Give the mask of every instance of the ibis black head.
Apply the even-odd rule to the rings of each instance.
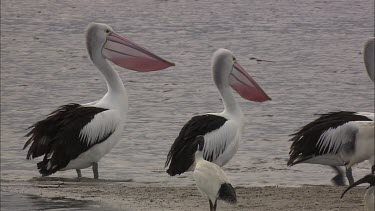
[[[203,151],[204,145],[204,137],[202,135],[198,135],[195,140],[197,144],[197,150],[199,151]]]
[[[343,198],[344,194],[352,188],[360,184],[365,183],[369,183],[371,187],[372,186],[375,186],[375,175],[371,174],[369,174],[362,178],[357,181],[351,185],[342,193],[341,198]]]

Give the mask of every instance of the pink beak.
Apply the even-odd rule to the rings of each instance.
[[[107,40],[102,50],[102,54],[108,59],[112,61],[115,64],[124,68],[137,71],[144,72],[161,70],[175,65],[174,63],[170,62],[159,57],[148,50],[125,38],[113,32],[107,36]]]
[[[231,86],[239,95],[245,99],[252,101],[261,102],[267,101],[271,99],[252,78],[239,64],[235,62],[233,66],[234,67],[231,73],[229,78],[229,82]]]

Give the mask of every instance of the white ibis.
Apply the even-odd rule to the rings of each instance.
[[[215,211],[217,207],[217,200],[222,200],[226,202],[234,205],[237,201],[236,193],[224,171],[217,165],[211,162],[204,160],[203,156],[203,152],[205,141],[203,136],[199,135],[196,139],[193,144],[196,151],[195,156],[195,166],[193,174],[194,179],[197,187],[200,192],[203,196],[209,200],[210,211]]]

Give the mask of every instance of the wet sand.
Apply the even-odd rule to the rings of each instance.
[[[2,191],[13,192],[23,194],[28,194],[57,199],[65,198],[81,200],[87,200],[102,203],[104,207],[111,207],[111,210],[195,210],[208,210],[208,202],[204,199],[193,185],[187,186],[167,186],[158,183],[154,184],[141,184],[128,181],[119,181],[84,179],[41,178],[23,182],[2,181]],[[288,210],[292,211],[309,210],[333,210],[348,211],[363,210],[363,195],[365,191],[364,187],[355,188],[346,194],[343,200],[340,200],[340,196],[345,187],[323,186],[311,186],[289,187],[272,186],[258,187],[247,187],[237,186],[235,188],[237,193],[238,201],[237,205],[231,205],[220,202],[218,204],[218,210],[234,210],[265,211]]]

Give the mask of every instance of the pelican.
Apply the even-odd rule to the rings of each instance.
[[[342,193],[341,198],[343,198],[344,194],[352,188],[360,184],[365,183],[369,183],[370,185],[365,193],[364,198],[364,203],[365,211],[375,211],[374,202],[375,204],[375,197],[374,199],[375,191],[375,175],[371,174],[369,174],[364,177],[351,185]]]
[[[166,160],[165,167],[169,166],[167,173],[172,176],[193,170],[194,156],[193,144],[195,139],[198,135],[204,136],[205,142],[203,153],[204,159],[220,166],[225,165],[234,155],[238,148],[244,125],[244,116],[239,106],[234,97],[230,88],[231,87],[245,99],[258,102],[263,102],[271,99],[267,95],[261,88],[239,64],[231,51],[224,49],[219,49],[213,54],[212,63],[212,70],[214,82],[220,94],[224,104],[224,111],[220,113],[208,113],[203,115],[195,116],[188,121],[183,127],[171,147]]]
[[[80,170],[92,166],[93,173],[95,179],[99,179],[98,168],[98,162],[103,156],[109,152],[120,139],[125,123],[128,107],[128,99],[127,92],[118,74],[115,70],[108,62],[108,60],[121,67],[141,72],[154,71],[164,69],[175,65],[159,57],[137,44],[119,35],[108,25],[96,23],[88,24],[85,34],[87,51],[92,62],[102,74],[107,84],[108,91],[100,100],[85,104],[78,104],[74,103],[61,106],[50,114],[44,119],[33,124],[25,137],[29,137],[23,148],[24,149],[30,146],[26,158],[31,159],[44,155],[43,160],[37,163],[37,167],[42,176],[48,176],[58,171],[62,171],[70,169],[76,169],[78,177],[83,177]]]
[[[307,163],[328,165],[335,169],[338,174],[332,180],[335,185],[344,185],[343,174],[338,166],[346,166],[346,175],[350,185],[354,183],[351,167],[356,164],[369,159],[372,166],[371,171],[373,174],[375,170],[374,127],[374,113],[362,112],[338,111],[322,115],[312,122],[304,126],[292,135],[291,141],[293,142],[290,148],[288,166],[292,166],[299,163]],[[369,76],[374,82],[374,38],[370,38],[366,43],[364,49],[364,62]]]
[[[196,151],[195,156],[195,166],[193,174],[194,179],[197,187],[200,192],[203,196],[209,200],[210,211],[215,211],[217,206],[217,201],[218,199],[234,205],[237,201],[236,197],[236,193],[233,187],[230,183],[228,178],[223,170],[217,165],[211,162],[209,162],[203,159],[204,137],[199,134],[194,142],[194,147]]]

